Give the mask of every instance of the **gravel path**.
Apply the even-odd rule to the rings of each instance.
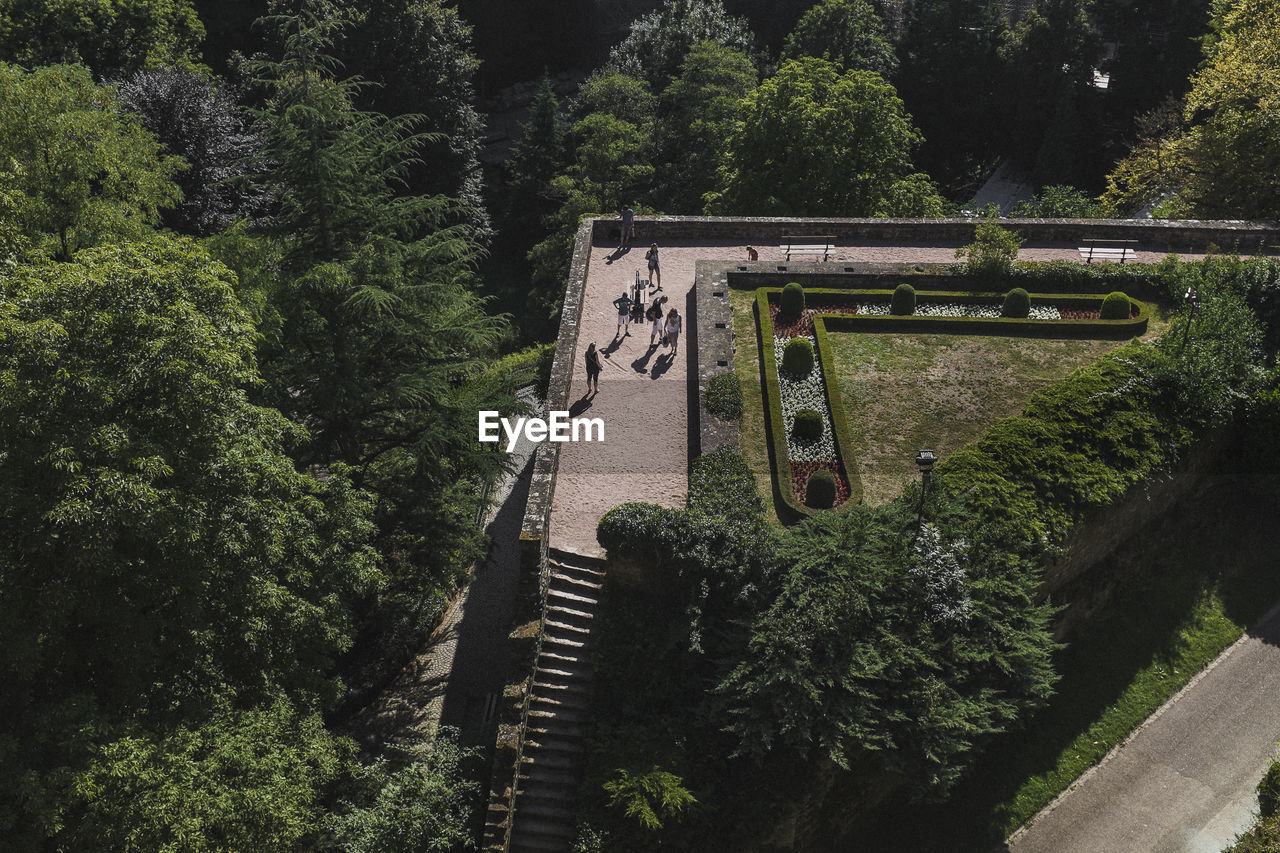
[[[1012,837],[1006,848],[1014,853],[1095,853],[1100,850],[1131,853],[1217,853],[1250,826],[1258,811],[1254,787],[1276,755],[1280,721],[1280,612],[1279,605],[1150,718],[1144,726],[1037,817],[1028,828]]]

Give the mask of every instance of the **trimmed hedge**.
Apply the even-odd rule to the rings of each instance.
[[[811,372],[814,364],[814,352],[812,344],[805,338],[796,337],[788,341],[784,348],[782,360],[784,369],[799,376],[804,376]]]
[[[834,475],[826,469],[820,469],[811,474],[806,485],[805,500],[807,505],[816,509],[827,509],[834,505],[837,489]]]
[[[792,432],[797,438],[810,440],[818,438],[823,434],[823,419],[818,411],[806,408],[797,412],[794,419]]]
[[[741,419],[743,411],[743,401],[740,383],[736,375],[732,373],[724,373],[713,377],[709,380],[705,397],[705,404],[708,412],[719,419],[727,421],[736,421]]]
[[[1013,288],[1006,294],[1002,310],[1002,317],[1008,318],[1023,319],[1029,316],[1031,305],[1031,300],[1027,290],[1020,288]]]
[[[1127,294],[1119,291],[1113,291],[1103,299],[1100,310],[1100,319],[1105,320],[1117,320],[1129,318],[1131,311],[1131,301]]]
[[[805,295],[803,287],[798,282],[790,282],[783,287],[779,302],[780,312],[792,316],[797,316],[802,313],[805,307]]]
[[[904,283],[899,285],[894,289],[891,299],[891,314],[898,316],[913,315],[916,305],[916,289],[909,284]]]

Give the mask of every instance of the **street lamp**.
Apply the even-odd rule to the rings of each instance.
[[[922,477],[922,488],[918,511],[917,530],[921,527],[924,502],[928,487],[937,458],[935,452],[931,449],[921,449],[915,458],[915,462],[920,470]]]
[[[1184,332],[1184,339],[1180,351],[1180,355],[1184,352],[1187,344],[1192,323],[1199,305],[1199,301],[1198,292],[1192,287],[1188,287],[1184,295],[1184,299],[1190,305],[1190,312]]]

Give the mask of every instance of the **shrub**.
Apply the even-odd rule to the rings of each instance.
[[[976,226],[974,243],[956,250],[955,257],[959,259],[967,259],[968,272],[973,275],[984,276],[1004,277],[1010,274],[1019,248],[1023,242],[1021,237],[1015,232],[1004,229],[993,221],[984,221]]]
[[[793,435],[801,439],[811,440],[819,438],[824,432],[823,420],[820,413],[815,410],[806,408],[799,411],[795,416],[793,427]]]
[[[1110,320],[1127,319],[1131,312],[1131,301],[1125,293],[1118,291],[1113,291],[1104,298],[1100,311],[1100,318],[1104,320]]]
[[[1028,292],[1022,288],[1015,288],[1007,292],[1002,310],[1002,316],[1010,318],[1025,318],[1029,315],[1031,304]]]
[[[806,504],[811,507],[822,509],[829,508],[834,505],[837,491],[835,478],[831,471],[824,469],[819,469],[811,475],[806,485]]]
[[[758,516],[763,513],[764,505],[758,493],[755,477],[745,459],[728,445],[723,445],[714,451],[700,456],[694,460],[690,476],[688,504],[690,509],[725,518],[743,518],[749,516]]]
[[[891,304],[891,314],[902,316],[914,314],[916,303],[916,296],[915,289],[909,284],[904,283],[897,286],[893,292]]]
[[[740,384],[736,375],[732,373],[724,373],[711,378],[708,383],[705,400],[707,410],[714,416],[723,420],[736,421],[742,417],[742,394]]]
[[[1260,813],[1262,817],[1269,817],[1276,813],[1280,805],[1280,760],[1272,763],[1257,787],[1257,791]]]
[[[805,306],[805,296],[803,287],[798,283],[792,282],[785,285],[782,291],[780,299],[780,313],[792,316],[797,316],[802,313]]]
[[[785,369],[794,374],[801,376],[807,375],[812,369],[814,364],[814,351],[811,342],[805,338],[795,337],[788,342],[784,349],[782,362]]]

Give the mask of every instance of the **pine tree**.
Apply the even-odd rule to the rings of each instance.
[[[531,105],[528,120],[522,127],[520,139],[514,144],[508,166],[509,181],[506,214],[510,230],[521,230],[520,222],[543,221],[555,211],[555,204],[550,195],[551,182],[562,164],[565,128],[559,113],[560,106],[549,78],[545,73],[541,85]]]

